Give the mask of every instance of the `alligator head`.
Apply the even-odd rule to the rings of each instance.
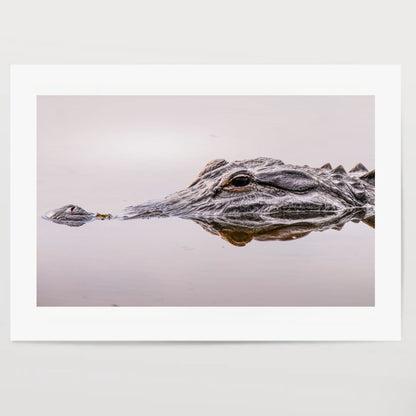
[[[342,166],[332,169],[329,163],[318,169],[307,166],[286,165],[282,161],[268,158],[257,158],[257,159],[229,162],[222,159],[210,162],[189,187],[159,200],[129,208],[129,215],[134,216],[157,216],[206,217],[240,216],[245,214],[266,216],[290,212],[333,212],[357,208],[374,206],[374,171],[369,172],[361,163],[354,167],[348,174]]]
[[[295,225],[299,229],[299,222],[304,225],[307,218],[307,225],[319,229],[324,225],[328,229],[328,221],[332,220],[335,227],[341,218],[346,218],[344,212],[359,212],[352,217],[372,223],[374,216],[375,188],[375,171],[370,172],[360,163],[347,173],[341,165],[333,169],[329,163],[317,169],[307,166],[288,165],[279,160],[268,158],[253,159],[231,162],[221,159],[210,162],[192,183],[187,188],[172,194],[162,199],[127,208],[124,215],[116,217],[88,212],[75,205],[68,205],[48,214],[46,218],[59,223],[74,226],[78,226],[94,219],[117,218],[125,219],[163,217],[173,216],[192,219],[211,230],[216,228],[215,224],[232,224],[246,230],[251,229],[256,237],[256,229],[263,233],[265,226],[280,224],[286,227]],[[236,225],[236,217],[240,223]]]

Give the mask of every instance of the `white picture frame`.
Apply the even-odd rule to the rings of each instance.
[[[280,341],[400,340],[401,336],[401,95],[400,66],[392,65],[369,66],[361,65],[151,65],[132,66],[112,65],[91,66],[17,65],[11,67],[11,340],[18,341]],[[371,95],[375,97],[375,119],[377,184],[376,191],[375,307],[80,307],[36,307],[36,99],[37,95]]]

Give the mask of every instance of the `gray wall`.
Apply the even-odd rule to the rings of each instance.
[[[413,249],[410,239],[416,221],[409,215],[416,199],[410,171],[415,153],[416,119],[413,112],[416,107],[415,6],[409,1],[383,2],[365,0],[344,2],[322,1],[264,1],[250,2],[215,0],[205,2],[185,1],[129,1],[109,2],[76,0],[70,3],[26,0],[7,4],[0,14],[0,179],[1,183],[0,286],[0,412],[9,415],[151,415],[273,414],[294,415],[414,415],[416,411],[416,296],[415,267],[411,260]],[[209,344],[105,343],[10,343],[9,338],[8,258],[9,178],[9,63],[51,64],[104,63],[339,63],[401,63],[403,67],[403,147],[405,202],[404,252],[403,341],[395,343],[219,343]]]

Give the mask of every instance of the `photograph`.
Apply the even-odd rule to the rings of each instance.
[[[36,95],[37,179],[37,307],[374,307],[375,301],[375,97],[370,95]]]
[[[416,152],[416,80],[415,25],[416,2],[254,1],[83,1],[67,3],[22,1],[2,3],[0,31],[0,118],[3,193],[0,202],[2,228],[0,296],[2,337],[0,341],[0,413],[6,416],[416,416],[416,267],[412,261],[412,214],[416,201],[410,178]]]

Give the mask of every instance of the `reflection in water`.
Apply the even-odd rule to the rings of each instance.
[[[83,226],[60,226],[50,221],[40,220],[38,226],[38,306],[305,306],[374,306],[374,230],[365,224],[374,225],[374,217],[365,217],[358,211],[317,218],[300,214],[289,218],[270,218],[266,221],[260,218],[186,218],[170,217],[134,220],[93,220]]]
[[[246,215],[238,217],[228,216],[218,217],[180,217],[184,219],[190,219],[198,224],[205,230],[224,239],[235,246],[244,246],[253,240],[262,241],[289,241],[304,237],[315,231],[324,231],[332,229],[341,230],[346,223],[350,221],[357,223],[361,221],[375,229],[375,216],[373,210],[369,213],[366,209],[345,210],[340,213],[334,212],[291,212],[272,215]],[[75,205],[68,205],[54,212],[54,214],[43,218],[62,225],[73,227],[79,227],[91,221],[113,219],[110,214],[93,214]],[[139,216],[123,216],[114,218],[119,220],[144,219],[145,215]],[[159,217],[153,213],[150,218]]]
[[[357,223],[361,221],[375,228],[375,216],[365,217],[365,211],[344,212],[340,215],[329,216],[329,218],[321,217],[312,217],[303,213],[297,213],[285,218],[276,218],[274,223],[258,221],[252,218],[248,219],[243,218],[222,220],[220,219],[192,219],[197,223],[205,230],[224,239],[235,246],[244,246],[253,240],[260,241],[289,241],[305,237],[314,231],[324,231],[332,229],[341,230],[346,223],[350,221]]]

